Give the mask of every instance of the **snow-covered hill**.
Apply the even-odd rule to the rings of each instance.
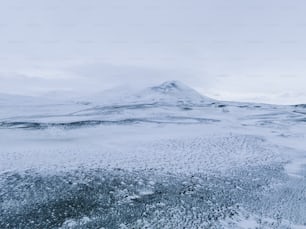
[[[207,103],[214,101],[213,99],[203,96],[193,89],[178,81],[168,81],[159,85],[146,88],[141,90],[137,89],[131,88],[126,89],[122,88],[115,90],[110,90],[95,95],[86,99],[91,102],[98,105],[114,105],[137,104],[154,104],[174,106],[179,105],[199,105]]]

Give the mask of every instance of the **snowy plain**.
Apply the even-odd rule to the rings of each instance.
[[[177,81],[170,81],[160,85],[133,92],[120,93],[115,90],[85,98],[67,99],[40,98],[8,95],[0,95],[0,228],[306,228],[306,104],[287,106],[219,101],[201,95],[187,86]]]

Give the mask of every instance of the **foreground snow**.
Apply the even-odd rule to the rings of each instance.
[[[6,228],[270,228],[306,228],[306,202],[305,171],[306,157],[305,124],[306,106],[280,106],[216,101],[200,95],[183,84],[173,81],[128,95],[103,96],[74,101],[47,100],[42,104],[39,99],[7,96],[0,98],[1,111],[0,116],[0,228]]]

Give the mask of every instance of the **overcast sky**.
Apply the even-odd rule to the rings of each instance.
[[[157,84],[167,80],[179,80],[195,88],[203,94],[219,99],[276,103],[306,103],[306,4],[304,0],[132,0],[0,0],[0,93],[35,94],[46,93],[50,91],[71,91],[71,93],[95,92],[126,84],[139,86]]]

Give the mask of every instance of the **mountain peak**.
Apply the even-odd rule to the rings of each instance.
[[[160,92],[165,93],[176,91],[181,91],[185,88],[189,88],[182,83],[178,81],[172,80],[174,81],[167,81],[163,83],[158,86],[155,86],[151,88],[152,90]]]
[[[192,88],[179,81],[173,80],[171,81],[167,81],[157,86],[152,86],[154,87],[149,88],[148,95],[148,97],[150,97],[161,102],[166,102],[170,103],[175,104],[178,102],[180,103],[191,104],[198,104],[202,103],[206,101],[211,101],[211,99],[202,95]]]

